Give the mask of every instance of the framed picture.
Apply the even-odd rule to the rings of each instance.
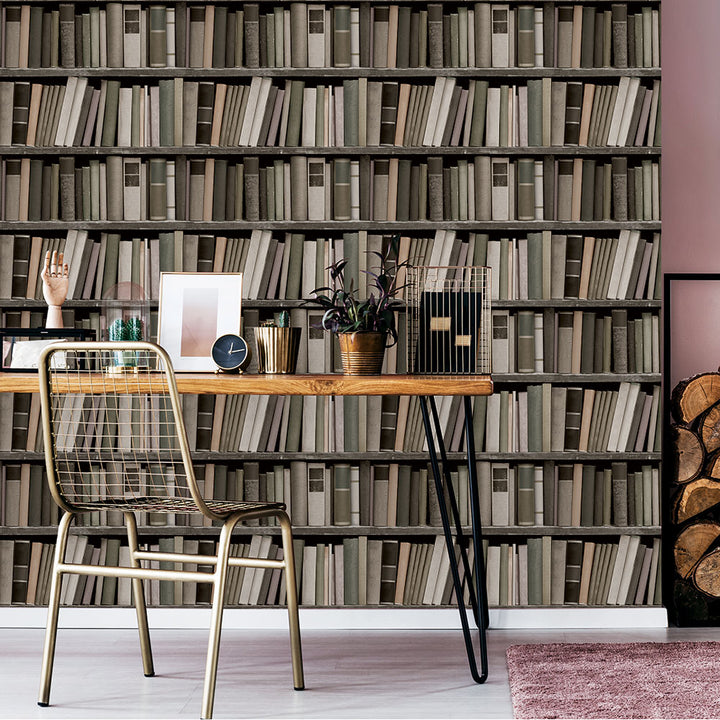
[[[211,346],[218,336],[228,333],[240,334],[241,323],[242,273],[178,273],[166,272],[161,274],[159,308],[158,342],[170,355],[175,371],[213,371],[216,367],[211,357]]]
[[[0,371],[21,371],[36,370],[38,366],[38,360],[41,352],[47,345],[60,340],[88,341],[96,340],[96,332],[91,329],[65,328],[60,329],[48,328],[2,328],[0,332]]]

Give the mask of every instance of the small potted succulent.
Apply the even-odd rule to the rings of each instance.
[[[358,297],[359,289],[354,287],[353,279],[346,280],[345,272],[349,261],[344,259],[339,260],[328,267],[332,287],[322,287],[312,290],[314,297],[308,300],[325,310],[322,320],[322,327],[338,336],[344,374],[353,375],[380,374],[385,348],[390,347],[397,342],[394,310],[402,304],[396,297],[402,286],[397,283],[398,270],[408,263],[390,259],[397,256],[399,236],[393,236],[384,252],[374,251],[367,253],[380,261],[378,267],[364,271],[370,279],[369,285],[370,295],[365,300]]]

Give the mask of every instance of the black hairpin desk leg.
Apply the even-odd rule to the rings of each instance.
[[[488,624],[488,613],[482,543],[482,531],[480,519],[470,397],[464,398],[466,419],[466,436],[470,490],[471,512],[473,524],[472,531],[474,546],[475,584],[473,588],[469,563],[455,495],[450,480],[445,448],[434,398],[423,395],[420,399],[421,409],[438,500],[455,593],[457,601],[471,675],[475,682],[482,683],[487,679],[488,669],[486,631]],[[464,600],[464,589],[453,544],[453,531],[446,501],[448,497],[460,551],[460,558],[463,565],[464,578],[468,580],[470,600],[479,635],[481,674],[478,668]],[[441,470],[436,447],[436,438],[443,466]]]

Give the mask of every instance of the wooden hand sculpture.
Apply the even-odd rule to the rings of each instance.
[[[63,323],[61,307],[67,296],[69,280],[69,268],[67,263],[63,263],[63,254],[53,250],[51,258],[50,250],[46,254],[44,268],[41,274],[43,285],[43,294],[48,306],[48,314],[46,324],[46,328],[63,328]]]

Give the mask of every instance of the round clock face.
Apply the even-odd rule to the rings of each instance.
[[[241,371],[249,364],[250,358],[250,352],[248,344],[242,337],[234,334],[226,334],[217,338],[213,344],[211,351],[211,355],[213,360],[220,370],[227,371]]]

